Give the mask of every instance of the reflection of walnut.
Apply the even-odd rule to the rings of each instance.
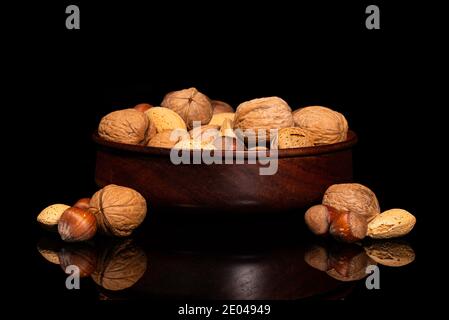
[[[98,259],[96,271],[91,276],[96,283],[105,289],[114,291],[126,289],[134,285],[144,274],[147,268],[147,258],[145,252],[140,248],[134,245],[131,239],[128,239],[115,245],[109,246],[102,251]]]
[[[96,192],[91,199],[90,206],[92,211],[95,215],[98,225],[98,230],[106,234],[122,237],[130,235],[134,229],[138,227],[143,221],[146,215],[147,208],[145,199],[136,191],[132,189],[111,184]]]
[[[130,144],[141,144],[145,145],[150,138],[156,133],[156,129],[152,123],[145,114],[134,109],[123,109],[125,110],[120,110],[110,113],[101,119],[98,129],[98,133],[103,139],[116,142]]]
[[[212,117],[213,111],[211,103],[208,97],[201,93],[195,88],[191,88],[172,92],[167,94],[161,104],[161,106],[172,110],[179,114],[186,124],[188,128],[192,130],[194,121],[198,121],[202,124],[208,124]]]
[[[319,106],[310,106],[312,107],[307,107],[296,110],[293,114],[293,118],[296,126],[306,130],[310,132],[316,145],[338,143],[347,139],[348,124],[344,116],[341,114],[328,108]]]
[[[178,130],[165,130],[159,133],[158,133],[149,141],[147,146],[151,147],[164,148],[170,149],[180,141],[184,140],[185,139],[190,139],[190,137],[187,131],[180,129],[176,129]]]
[[[285,101],[277,97],[268,97],[266,98],[254,99],[240,104],[236,111],[234,121],[234,129],[239,129],[243,131],[243,136],[249,138],[253,138],[255,137],[260,138],[260,133],[265,133],[268,140],[269,136],[269,129],[278,129],[293,126],[293,119],[290,107],[288,105]],[[245,131],[249,129],[254,130],[253,132]],[[259,128],[263,132],[258,132]]]

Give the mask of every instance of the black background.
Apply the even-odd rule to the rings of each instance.
[[[354,168],[355,180],[372,188],[378,196],[384,209],[401,207],[417,215],[418,223],[409,239],[417,253],[419,264],[400,275],[396,272],[390,274],[390,279],[398,279],[394,288],[376,294],[376,299],[407,298],[425,299],[424,290],[416,287],[433,282],[431,274],[426,272],[428,249],[440,234],[433,235],[429,204],[435,200],[434,189],[428,179],[432,168],[428,166],[429,155],[423,148],[434,142],[433,133],[427,126],[431,120],[423,110],[429,108],[423,88],[432,61],[421,54],[432,40],[433,34],[426,31],[422,19],[432,8],[378,3],[381,11],[381,30],[365,29],[366,4],[358,1],[333,3],[315,2],[289,4],[284,2],[244,4],[226,1],[150,4],[125,2],[96,4],[78,1],[81,12],[81,30],[65,30],[65,8],[67,3],[34,5],[22,11],[22,19],[11,24],[11,30],[19,31],[24,37],[11,37],[18,49],[18,68],[26,72],[11,80],[21,84],[17,97],[25,105],[18,110],[26,111],[26,131],[21,140],[19,157],[12,159],[26,169],[16,188],[27,192],[21,213],[27,225],[28,250],[40,275],[44,269],[36,257],[35,245],[42,233],[33,221],[42,207],[55,202],[70,203],[81,197],[89,196],[94,191],[95,147],[90,138],[102,116],[111,111],[144,102],[159,104],[166,92],[194,86],[212,98],[227,101],[235,107],[241,102],[257,97],[276,95],[286,100],[292,108],[309,105],[326,105],[345,114],[351,128],[359,135],[359,143],[354,152]],[[56,294],[49,289],[47,293],[41,278],[35,286],[36,291],[53,298]],[[361,290],[360,297],[374,297]],[[23,27],[23,19],[29,27]]]

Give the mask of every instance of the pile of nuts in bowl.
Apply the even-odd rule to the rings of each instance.
[[[147,104],[140,104],[132,108],[115,111],[103,117],[100,122],[98,132],[103,139],[115,142],[161,148],[227,150],[244,150],[258,147],[276,149],[300,148],[341,142],[347,140],[348,124],[343,115],[326,107],[318,106],[311,106],[298,109],[293,112],[289,105],[282,99],[278,97],[268,97],[255,99],[241,103],[235,111],[231,106],[224,102],[210,99],[195,88],[169,92],[158,107]]]

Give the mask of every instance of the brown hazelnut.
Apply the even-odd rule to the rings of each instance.
[[[314,245],[307,250],[304,256],[304,261],[312,267],[321,271],[328,271],[330,267],[329,264],[329,257],[327,249],[323,247],[318,245]]]
[[[90,200],[90,198],[82,198],[78,200],[73,206],[74,207],[82,209],[89,209],[90,205],[89,206]]]
[[[328,206],[322,205],[315,205],[306,211],[305,216],[304,216],[306,224],[313,233],[317,235],[324,235],[328,234],[330,225],[333,221],[341,212],[340,212],[334,208]]]
[[[211,100],[211,102],[213,110],[213,114],[226,113],[233,113],[234,111],[234,109],[227,103],[222,101],[216,100]]]
[[[329,230],[330,234],[335,238],[340,241],[349,243],[354,242],[361,240],[366,236],[367,230],[367,223],[364,217],[359,215],[352,212],[342,212],[331,222]]]
[[[86,277],[91,275],[95,271],[97,259],[96,253],[94,249],[85,245],[81,246],[73,246],[62,248],[58,255],[61,267],[65,271],[68,265],[76,265],[79,269],[79,273],[80,277]]]
[[[97,228],[96,220],[94,215],[87,210],[74,207],[72,207],[66,210],[65,210],[58,222],[58,231],[63,241],[74,242],[89,240],[95,235]]]
[[[136,110],[142,112],[144,112],[153,107],[154,107],[153,105],[146,103],[141,103],[134,106],[135,111]]]

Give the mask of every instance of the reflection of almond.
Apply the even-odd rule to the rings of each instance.
[[[368,230],[367,235],[373,238],[379,239],[384,238],[391,238],[403,236],[409,233],[413,228],[416,222],[416,219],[413,215],[406,211],[401,209],[392,209],[384,212],[374,218],[368,225]]]
[[[408,244],[397,242],[378,242],[364,248],[368,256],[372,259],[378,263],[386,266],[395,267],[399,267],[404,266],[414,261],[415,257],[414,251]]]
[[[38,245],[38,248],[37,248],[40,254],[48,261],[54,264],[60,264],[60,261],[57,252],[52,250],[40,248]]]

